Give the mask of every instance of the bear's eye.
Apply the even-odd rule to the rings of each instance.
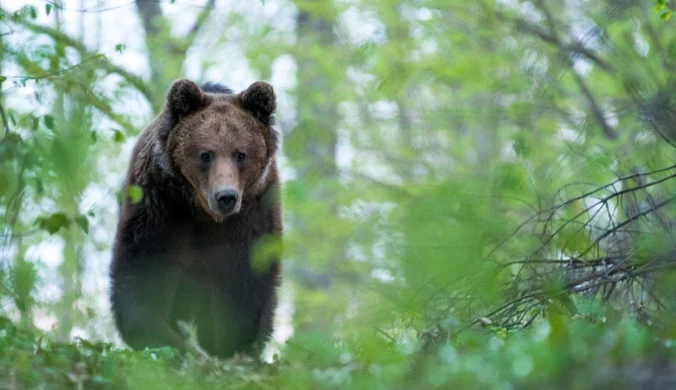
[[[237,153],[236,156],[236,161],[239,163],[243,162],[246,159],[246,155],[243,153]]]
[[[213,157],[211,153],[209,152],[205,152],[200,155],[200,159],[202,163],[208,164],[212,162]]]

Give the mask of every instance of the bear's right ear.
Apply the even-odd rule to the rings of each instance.
[[[240,103],[245,109],[249,111],[260,121],[267,125],[274,125],[274,119],[272,115],[276,108],[276,97],[273,87],[268,83],[261,81],[257,81],[252,84],[245,90],[238,95]]]
[[[178,121],[193,112],[207,105],[210,101],[210,97],[203,93],[199,86],[193,82],[188,80],[182,79],[173,83],[167,95],[167,108],[173,119]]]

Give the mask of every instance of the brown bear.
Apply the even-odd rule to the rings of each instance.
[[[276,98],[272,87],[264,82],[256,82],[238,95],[218,84],[205,84],[202,88],[189,80],[178,80],[169,89],[165,106],[159,115],[142,133],[133,151],[123,193],[128,194],[129,185],[141,186],[143,198],[135,203],[127,195],[122,204],[114,245],[111,272],[111,303],[117,327],[124,341],[134,349],[172,346],[184,352],[188,346],[179,325],[179,321],[195,324],[199,345],[210,354],[225,358],[239,352],[255,353],[271,334],[281,266],[278,257],[252,268],[252,252],[260,239],[267,236],[281,237],[282,227],[278,172],[276,163],[277,135],[273,127]]]

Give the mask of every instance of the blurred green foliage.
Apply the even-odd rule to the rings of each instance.
[[[527,332],[512,334],[496,329],[487,334],[466,333],[432,350],[426,349],[414,355],[401,350],[392,343],[377,337],[349,338],[342,343],[330,346],[316,336],[305,334],[290,344],[284,354],[271,363],[260,364],[241,358],[224,361],[196,359],[191,356],[181,358],[170,348],[134,352],[119,349],[110,344],[79,339],[69,344],[53,342],[37,333],[17,327],[6,317],[0,323],[0,376],[5,386],[11,388],[87,388],[176,389],[245,388],[267,389],[290,388],[445,388],[450,387],[499,389],[508,388],[558,388],[577,389],[600,388],[629,389],[646,385],[646,377],[654,386],[673,384],[668,362],[675,358],[673,343],[656,336],[650,328],[622,317],[618,312],[571,317],[553,316],[548,320],[540,322]]]
[[[674,273],[675,258],[676,128],[674,2],[657,0],[588,1],[416,0],[264,1],[239,5],[213,0],[200,2],[138,0],[121,4],[48,1],[0,7],[0,104],[3,129],[0,144],[0,382],[6,388],[495,388],[669,388],[676,387]],[[128,195],[118,193],[131,147],[140,131],[162,105],[168,84],[180,77],[225,82],[238,89],[259,78],[274,82],[279,100],[285,231],[284,242],[269,240],[255,250],[254,267],[265,267],[270,256],[283,253],[285,274],[278,328],[289,336],[273,341],[272,363],[256,363],[242,357],[224,362],[176,355],[171,349],[132,352],[117,343],[104,297],[109,253],[117,214],[116,199],[123,195],[140,202],[143,189],[131,185]],[[118,30],[131,17],[137,22],[132,33]]]

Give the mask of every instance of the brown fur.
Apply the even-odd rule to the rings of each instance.
[[[126,180],[125,193],[129,184],[139,185],[145,191],[142,201],[134,205],[129,198],[123,201],[115,240],[111,270],[111,302],[117,326],[124,340],[134,348],[173,346],[184,352],[187,347],[178,327],[178,321],[192,321],[196,326],[200,344],[208,353],[223,357],[258,346],[271,335],[280,269],[279,259],[274,259],[266,270],[255,272],[251,267],[251,251],[260,238],[267,235],[281,235],[282,227],[278,189],[279,181],[276,163],[277,135],[272,127],[275,98],[272,86],[259,81],[240,94],[224,93],[222,88],[204,90],[188,80],[179,80],[169,90],[166,105],[162,112],[143,132],[134,148]],[[237,203],[232,211],[224,212],[216,199],[223,187],[237,194]],[[199,157],[205,153],[210,154],[209,164]],[[240,154],[246,155],[243,163],[237,160]]]

